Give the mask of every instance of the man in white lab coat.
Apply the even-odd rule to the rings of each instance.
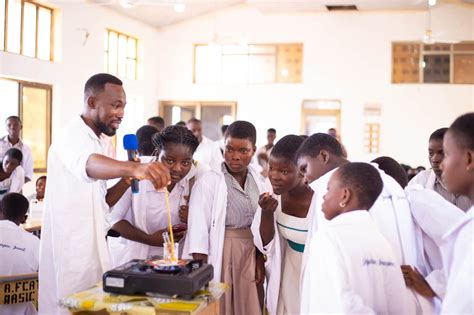
[[[192,131],[200,143],[193,156],[194,160],[200,163],[207,165],[211,169],[218,171],[220,171],[221,165],[223,161],[223,157],[218,143],[208,138],[203,135],[202,126],[201,120],[195,118],[191,118],[186,125],[187,128]]]
[[[304,173],[311,187],[315,192],[313,196],[315,206],[310,208],[308,215],[311,219],[309,221],[308,232],[301,272],[301,286],[302,305],[311,303],[310,280],[305,274],[306,269],[312,265],[311,260],[315,259],[316,253],[312,253],[309,245],[314,239],[315,232],[327,222],[321,210],[322,198],[327,191],[327,184],[332,173],[340,166],[349,162],[344,158],[339,142],[327,134],[319,133],[309,137],[300,148],[298,155],[298,165]],[[381,194],[369,211],[376,225],[391,246],[398,264],[405,265],[418,266],[416,241],[413,222],[404,192],[400,185],[391,177],[379,170],[384,186]],[[432,311],[434,307],[433,303],[407,289],[406,294],[411,298],[407,305],[411,312],[422,311]]]
[[[29,204],[27,199],[19,193],[7,193],[2,200],[0,206],[0,255],[1,259],[0,268],[0,277],[30,274],[38,272],[39,256],[39,239],[32,234],[27,232],[19,225],[25,222]],[[0,314],[5,315],[17,315],[22,314],[29,315],[37,313],[33,303],[28,302],[10,305],[0,305]]]
[[[109,269],[109,255],[106,243],[106,216],[108,209],[116,203],[129,186],[126,180],[121,180],[114,186],[107,190],[105,180],[116,178],[150,179],[156,189],[166,185],[170,179],[168,170],[159,162],[147,164],[117,161],[103,155],[104,146],[100,138],[101,133],[111,136],[115,134],[123,117],[126,98],[120,79],[108,74],[98,74],[91,77],[86,83],[84,91],[84,105],[82,115],[74,117],[50,148],[48,158],[48,180],[46,190],[40,251],[39,292],[39,314],[49,314],[68,313],[57,306],[59,300],[73,293],[86,289],[100,281],[103,273]]]

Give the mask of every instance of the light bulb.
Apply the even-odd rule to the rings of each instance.
[[[430,6],[435,6],[437,4],[437,0],[428,0],[429,7]]]

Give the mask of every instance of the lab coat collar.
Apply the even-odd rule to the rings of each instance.
[[[344,213],[343,213],[328,221],[326,225],[331,226],[354,225],[356,226],[364,224],[365,227],[369,221],[373,226],[373,221],[369,213],[369,211],[365,210],[354,210]]]

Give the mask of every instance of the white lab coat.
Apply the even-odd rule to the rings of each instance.
[[[108,220],[111,226],[122,220],[126,220],[139,229],[149,234],[168,227],[168,213],[166,207],[165,194],[164,190],[157,191],[149,180],[143,180],[139,182],[139,193],[133,194],[129,188],[122,197],[112,209],[108,217]],[[121,237],[117,238],[109,237],[108,241],[113,267],[121,265],[133,259],[145,259],[151,256],[162,254],[162,247],[156,247],[126,239]],[[169,203],[171,211],[171,220],[173,225],[181,222],[179,218],[179,206],[187,203],[183,196],[189,195],[189,184],[191,178],[200,176],[203,173],[199,170],[206,167],[201,165],[197,167],[193,165],[187,175],[175,185],[172,192],[169,193]],[[150,215],[154,217],[147,221]],[[182,240],[179,245],[183,246]]]
[[[103,154],[103,144],[97,136],[84,122],[80,116],[76,116],[59,135],[58,139],[50,147],[48,159],[48,179],[46,187],[40,253],[39,290],[39,314],[46,314],[69,313],[56,305],[59,299],[90,287],[101,281],[103,273],[110,269],[109,256],[106,241],[106,221],[105,217],[109,209],[105,201],[106,189],[106,182],[102,180],[95,180],[89,177],[86,172],[86,164],[90,155],[94,153]]]
[[[43,214],[44,204],[44,200],[38,200],[35,198],[34,198],[29,201],[29,209],[28,218],[31,219],[41,219]]]
[[[225,222],[227,206],[227,186],[222,171],[210,170],[197,180],[195,184],[191,195],[189,207],[188,228],[187,236],[185,242],[185,253],[189,255],[195,253],[199,253],[208,255],[208,263],[213,265],[214,269],[214,275],[213,282],[221,282],[221,274],[225,228]],[[260,193],[269,192],[271,189],[260,174],[258,174],[252,166],[249,166],[249,170],[257,185]]]
[[[323,198],[327,191],[327,187],[329,180],[332,175],[337,169],[337,168],[328,172],[308,185],[313,189],[314,192],[310,208],[308,212],[308,228],[307,237],[305,245],[305,250],[303,254],[303,258],[302,262],[300,282],[301,282],[301,292],[303,292],[305,270],[310,253],[309,249],[310,244],[313,240],[313,237],[317,231],[319,227],[318,225],[324,223],[322,222],[327,222],[322,211]]]
[[[384,186],[381,194],[378,198],[373,206],[368,210],[379,230],[391,246],[396,260],[399,265],[410,265],[418,268],[421,263],[418,259],[417,252],[420,250],[416,241],[415,234],[415,229],[408,202],[404,192],[400,185],[392,178],[379,169],[376,164],[371,164],[379,170]],[[307,239],[303,259],[303,263],[301,276],[302,290],[301,288],[302,305],[310,303],[312,298],[310,290],[308,291],[311,285],[308,277],[306,277],[306,268],[313,265],[310,261],[318,253],[312,253],[309,245],[314,239],[314,233],[327,222],[321,209],[323,198],[327,191],[327,183],[336,169],[327,173],[312,183],[310,185],[315,192],[313,198],[316,198],[316,204],[311,214]],[[435,303],[418,294],[413,290],[407,288],[405,290],[409,300],[407,305],[410,313],[434,313]]]
[[[446,274],[448,279],[446,293],[442,306],[441,314],[474,314],[474,233],[474,205],[446,234],[443,238],[442,251],[444,265]]]
[[[432,169],[428,169],[430,170],[424,170],[422,171],[412,178],[408,184],[408,186],[416,185],[420,185],[427,189],[434,190],[434,186],[436,181],[436,175]]]
[[[25,175],[24,170],[22,166],[19,166],[15,168],[15,170],[11,173],[10,177],[0,182],[0,201],[6,193],[14,192],[17,193],[21,193],[25,180]]]
[[[282,268],[282,263],[284,259],[284,254],[286,242],[280,234],[276,222],[276,218],[274,221],[274,228],[275,232],[274,237],[265,247],[260,234],[260,228],[262,209],[258,206],[251,228],[253,235],[255,245],[261,253],[267,256],[267,261],[265,265],[266,269],[266,307],[270,314],[273,315],[277,313],[278,302]],[[314,207],[316,203],[314,202],[315,194],[309,208],[307,217],[315,211]],[[278,200],[278,207],[281,208],[281,196],[277,195],[273,197]]]
[[[310,278],[311,285],[310,290],[312,298],[301,309],[301,314],[326,314],[330,313],[349,314],[410,314],[406,305],[405,286],[402,273],[392,251],[391,247],[378,230],[368,212],[364,210],[358,210],[339,215],[319,228],[311,244],[311,251],[318,253],[311,262],[311,267],[306,269],[306,277]]]
[[[465,212],[470,208],[471,204],[470,200],[464,196],[457,196],[457,198],[454,194],[446,193],[441,193],[435,190],[435,186],[437,179],[436,175],[432,169],[424,170],[417,174],[408,184],[408,186],[419,185],[427,189],[435,191],[441,194],[441,196]]]
[[[225,148],[225,138],[222,138],[214,142],[218,143],[217,144],[222,153],[224,152]]]
[[[39,250],[40,242],[38,238],[32,234],[27,232],[23,228],[8,220],[0,220],[0,255],[1,259],[0,268],[0,276],[8,276],[29,274],[38,272],[39,258]],[[22,314],[29,315],[37,313],[35,308],[31,302],[11,305],[0,305],[0,314],[5,315],[18,315]]]
[[[415,223],[417,241],[419,245],[423,250],[419,252],[420,259],[423,263],[419,266],[421,272],[430,286],[441,300],[444,298],[446,287],[446,279],[443,270],[443,265],[441,251],[442,237],[458,222],[462,219],[465,213],[460,209],[449,202],[433,190],[425,189],[419,185],[413,185],[405,187],[405,192],[410,203],[410,207]]]
[[[223,156],[220,150],[218,143],[207,138],[203,136],[203,139],[197,148],[193,155],[193,159],[198,162],[207,165],[210,169],[220,172],[221,163],[223,162]]]

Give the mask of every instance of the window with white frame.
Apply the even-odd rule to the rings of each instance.
[[[278,83],[302,83],[302,68],[303,44],[262,44],[240,45],[203,45],[199,44],[194,47],[195,64],[194,62],[194,83],[207,83],[216,84],[220,83],[239,84]]]
[[[104,34],[104,66],[106,72],[124,78],[136,80],[138,76],[138,39],[113,30],[107,29]]]
[[[3,78],[0,77],[0,95],[2,95],[2,102],[0,114],[0,124],[4,126],[6,118],[12,115],[19,116],[22,121],[22,128],[21,135],[22,141],[31,148],[34,159],[34,168],[35,172],[46,172],[48,151],[51,141],[52,93],[52,86],[36,83]],[[0,137],[5,135],[6,131],[0,133]]]
[[[457,84],[474,84],[474,42],[444,43],[425,44],[420,42],[396,42],[392,44],[392,83],[434,83]]]
[[[48,61],[53,60],[53,9],[47,7],[37,3],[23,0],[0,0],[0,50],[15,53]]]

